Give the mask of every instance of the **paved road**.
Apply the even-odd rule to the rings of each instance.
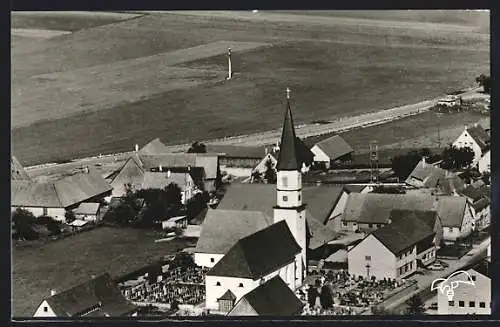
[[[436,102],[438,98],[418,103],[360,115],[351,117],[345,117],[326,124],[321,124],[305,125],[296,127],[297,136],[302,138],[321,135],[334,132],[343,132],[354,129],[379,124],[428,111]],[[127,152],[99,157],[93,157],[76,160],[68,163],[55,165],[43,165],[26,168],[30,175],[35,176],[55,174],[59,172],[72,170],[83,165],[110,164],[125,161],[133,152]],[[253,146],[258,146],[274,144],[279,140],[281,131],[277,130],[267,132],[238,136],[215,140],[204,141],[204,143],[211,144],[230,145]],[[181,152],[185,151],[189,148],[189,144],[169,145],[168,150],[172,152]],[[479,88],[469,88],[463,96],[471,97]]]

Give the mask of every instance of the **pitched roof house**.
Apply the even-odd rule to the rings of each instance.
[[[328,165],[332,162],[340,159],[354,152],[353,148],[339,135],[334,135],[315,144],[311,149],[314,154],[314,162],[322,162]]]
[[[105,273],[64,291],[51,296],[44,299],[35,312],[33,317],[121,317],[134,315],[138,311],[136,307],[126,300],[109,274]]]
[[[422,159],[416,166],[405,181],[406,184],[415,188],[426,188],[433,189],[440,194],[445,195],[456,195],[457,191],[465,187],[465,183],[457,174],[449,172],[435,165],[427,163],[424,157]]]
[[[159,138],[155,138],[155,139],[151,141],[145,145],[139,150],[139,154],[142,155],[151,155],[158,154],[169,153],[172,151],[169,151],[167,147]]]
[[[294,293],[286,284],[281,277],[277,276],[267,281],[242,297],[228,314],[228,316],[264,316],[285,317],[301,315],[304,304],[297,297]]]
[[[483,154],[485,154],[488,149],[489,151],[490,140],[490,136],[482,126],[478,124],[471,126],[466,126],[464,130],[457,139],[453,142],[453,146],[459,148],[466,147],[470,147],[474,152],[475,156],[472,164],[477,164]]]

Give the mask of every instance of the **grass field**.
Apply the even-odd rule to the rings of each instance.
[[[146,265],[153,263],[164,256],[190,245],[185,240],[175,240],[170,242],[154,243],[160,236],[158,232],[124,228],[102,227],[60,240],[51,242],[41,246],[14,247],[12,251],[12,276],[13,296],[12,300],[13,316],[31,317],[35,310],[44,297],[49,295],[51,289],[62,290],[80,283],[94,275],[107,272],[116,277],[132,272]]]
[[[372,16],[353,19],[352,12],[344,19],[311,15],[261,13],[253,18],[243,13],[241,20],[227,15],[217,16],[158,13],[123,19],[82,28],[85,15],[78,16],[74,33],[37,41],[36,46],[21,37],[12,45],[12,123],[13,153],[26,165],[110,152],[131,150],[136,143],[142,144],[158,136],[169,144],[262,131],[280,127],[283,109],[283,89],[292,87],[295,119],[298,124],[312,121],[376,110],[424,100],[474,83],[475,75],[489,72],[489,34],[476,32],[478,18],[450,19],[446,28],[441,24],[413,24],[391,23],[394,19],[382,17],[376,24]],[[236,72],[235,78],[230,81],[225,80],[227,43],[218,43],[221,49],[209,51],[202,47],[221,41],[240,44],[265,43],[265,47],[237,49],[233,52],[233,67]],[[65,19],[54,20],[50,28],[63,31],[72,19],[69,15]],[[37,28],[36,19],[31,17],[28,23],[18,20],[15,28]],[[166,60],[184,49],[195,49],[191,56],[183,55],[179,61]]]

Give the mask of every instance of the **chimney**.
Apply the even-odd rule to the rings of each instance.
[[[88,166],[84,168],[84,172],[87,174],[89,174],[89,170]]]
[[[188,165],[187,167],[187,171],[190,172],[191,170],[191,165]]]
[[[171,172],[169,169],[167,172],[167,178],[170,178],[171,174]]]
[[[57,293],[58,292],[54,289],[51,289],[50,292],[50,296],[55,296]]]
[[[476,122],[474,125],[474,127],[478,127],[478,123]]]
[[[228,48],[228,76],[227,78],[228,80],[232,78],[232,70],[231,53],[231,48]]]
[[[135,144],[135,152],[138,152],[139,150],[139,145],[137,144]]]
[[[422,165],[425,169],[426,165],[426,159],[424,155],[422,158]]]
[[[161,164],[160,164],[158,168],[160,173],[161,172],[163,171],[163,168]]]

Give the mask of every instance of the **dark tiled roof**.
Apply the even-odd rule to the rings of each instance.
[[[488,134],[481,125],[473,125],[475,126],[468,127],[466,130],[469,134],[479,146],[480,146],[481,150],[485,150],[488,146],[490,140],[490,136]]]
[[[474,201],[477,201],[484,197],[486,197],[485,194],[487,194],[486,188],[488,188],[483,184],[475,184],[477,185],[472,184],[459,191],[458,193],[471,199]]]
[[[31,180],[31,179],[27,173],[24,168],[14,155],[11,158],[11,180]]]
[[[438,216],[436,211],[432,211],[404,210],[400,210],[396,209],[391,211],[390,216],[391,221],[395,221],[399,219],[404,219],[410,215],[414,215],[429,227],[433,229],[436,223],[436,219],[438,219]]]
[[[339,135],[334,135],[315,144],[332,160],[335,160],[344,156],[354,151],[352,147]]]
[[[348,193],[360,193],[367,187],[364,185],[358,185],[352,184],[348,184],[344,186],[345,191]]]
[[[406,181],[407,184],[418,187],[425,187],[432,188],[436,187],[440,178],[445,175],[445,170],[428,163],[424,163],[423,161],[420,161],[413,170],[408,177]],[[414,180],[419,181],[418,185]]]
[[[461,227],[462,223],[465,213],[467,206],[466,199],[462,197],[454,196],[439,196],[437,203],[437,211],[441,221],[443,227]]]
[[[140,189],[144,179],[144,171],[141,166],[141,165],[135,157],[130,157],[120,169],[116,171],[112,177],[110,184],[116,191],[120,190],[125,194],[125,185],[129,184],[136,189]]]
[[[263,213],[259,211],[239,211],[235,210],[209,209],[206,214],[205,219],[202,225],[202,230],[196,246],[196,252],[201,253],[208,253],[225,254],[237,242],[241,239],[265,228],[273,223],[272,217],[268,217]]]
[[[91,308],[95,308],[104,316],[117,317],[126,315],[136,310],[136,307],[126,300],[108,273],[99,276],[74,287],[45,299],[58,317],[72,317],[85,315]]]
[[[161,166],[164,169],[173,168],[198,167],[202,167],[205,171],[205,177],[208,179],[215,179],[218,175],[218,156],[216,155],[203,154],[187,153],[169,153],[171,154],[149,155],[141,155],[140,159],[143,164],[143,169],[148,170],[155,169]]]
[[[208,273],[207,275],[246,278],[256,280],[280,268],[293,261],[295,257],[301,250],[285,221],[280,221],[260,231],[239,240],[213,268]]]
[[[277,276],[260,285],[250,292],[243,296],[239,303],[246,300],[249,304],[259,316],[277,316],[286,317],[300,315],[304,306],[294,293],[279,276]],[[235,307],[237,312],[238,302]]]
[[[80,214],[84,215],[89,214],[95,214],[98,212],[100,205],[99,203],[82,203],[72,211],[76,214]]]
[[[112,186],[92,167],[87,167],[88,171],[75,174],[64,178],[55,182],[55,187],[60,200],[64,207],[70,206],[89,199],[106,193],[112,191]]]
[[[433,227],[430,227],[425,223],[414,213],[410,213],[405,217],[401,217],[386,226],[375,231],[372,234],[390,250],[393,254],[397,255],[403,251],[433,236],[434,232]]]
[[[61,202],[55,187],[53,183],[39,183],[22,180],[13,180],[11,183],[11,206],[43,207],[62,208],[65,206]]]
[[[301,168],[298,157],[297,144],[295,130],[294,128],[292,114],[290,106],[289,101],[287,101],[285,116],[283,126],[281,139],[280,146],[280,150],[278,158],[277,170],[298,170]]]
[[[177,185],[183,192],[186,188],[186,183],[190,175],[183,173],[178,173],[158,172],[144,172],[144,179],[142,185],[142,189],[165,189],[169,184],[173,183]]]
[[[490,203],[489,199],[483,198],[473,203],[472,206],[476,212],[480,211],[486,208],[490,205]]]
[[[307,210],[313,218],[317,219],[321,224],[326,224],[329,216],[337,204],[343,192],[343,187],[339,186],[332,186],[325,185],[317,187],[307,187],[303,189],[303,197],[307,203]]]
[[[226,300],[235,301],[237,299],[235,295],[228,289],[218,300]]]
[[[471,268],[473,270],[491,279],[491,264],[489,260],[483,259],[478,264]]]

